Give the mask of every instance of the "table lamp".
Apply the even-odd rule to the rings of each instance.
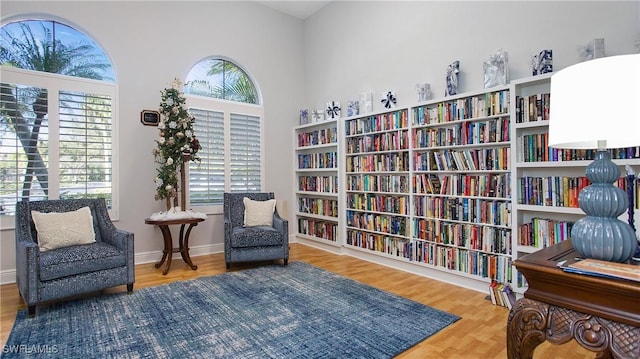
[[[627,222],[617,219],[627,209],[628,201],[626,192],[612,184],[620,177],[621,171],[611,159],[611,153],[606,149],[640,146],[640,58],[640,54],[607,57],[591,60],[565,68],[551,77],[551,96],[549,119],[549,147],[564,149],[596,149],[595,160],[586,168],[586,176],[591,183],[579,192],[578,205],[587,215],[575,223],[571,232],[572,246],[583,257],[615,262],[626,262],[632,257],[638,245],[635,232]]]

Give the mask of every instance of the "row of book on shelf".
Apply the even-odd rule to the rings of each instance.
[[[386,113],[345,121],[346,136],[358,135],[375,132],[385,131],[404,128],[408,127],[407,110],[400,110],[398,111]]]
[[[495,92],[441,102],[435,105],[431,105],[421,106],[414,109],[414,117],[416,125],[423,125],[441,123],[466,119],[478,118],[508,113],[510,105],[509,89]]]
[[[298,176],[298,190],[303,191],[338,194],[338,176]]]
[[[337,130],[336,126],[331,128],[321,129],[313,131],[307,132],[303,132],[298,134],[298,146],[301,147],[317,145],[324,144],[337,143]]]
[[[338,217],[338,201],[331,199],[325,199],[306,197],[300,197],[298,200],[298,208],[299,212],[309,214],[313,214],[326,216],[333,217]]]
[[[346,172],[388,172],[409,171],[409,156],[408,152],[393,152],[391,153],[383,153],[359,155],[347,157],[346,164]]]
[[[349,153],[375,152],[379,151],[408,150],[408,131],[392,131],[394,132],[389,132],[373,134],[356,137],[349,137],[346,141],[346,152]]]
[[[338,160],[337,156],[337,152],[328,152],[324,153],[320,153],[298,154],[298,169],[316,169],[333,168],[337,168]]]
[[[364,173],[366,174],[354,174],[348,175],[346,181],[347,191],[359,191],[382,192],[404,193],[408,193],[409,189],[408,184],[408,175],[382,175],[370,174]]]
[[[523,123],[539,121],[549,121],[550,98],[551,99],[550,93],[541,93],[527,96],[516,96],[516,107],[515,111],[516,119],[516,123]]]
[[[510,147],[488,148],[460,150],[453,150],[447,149],[434,151],[418,152],[414,153],[414,170],[418,171],[441,170],[463,170],[467,171],[472,170],[508,170],[510,166],[511,151]]]
[[[378,252],[406,259],[410,261],[427,264],[433,266],[502,282],[511,281],[512,269],[510,257],[452,247],[444,246],[439,244],[420,241],[413,242],[406,238],[397,237],[376,233],[369,233],[348,229],[346,241],[347,245]]]
[[[478,175],[456,174],[442,176],[442,181],[437,174],[431,173],[420,173],[413,176],[413,192],[417,194],[434,194],[447,195],[489,197],[506,198],[510,197],[510,173]]]
[[[409,200],[407,196],[393,196],[382,194],[360,193],[347,193],[347,204],[348,208],[365,211],[380,212],[384,212],[404,215],[409,213],[408,209],[409,207]]]
[[[580,191],[585,187],[590,185],[590,181],[584,176],[573,177],[561,176],[549,176],[543,177],[525,176],[518,179],[518,203],[521,204],[543,206],[572,207],[576,208],[579,206],[578,199]],[[638,192],[637,179],[635,185],[625,176],[618,179],[613,184],[626,192]],[[630,190],[630,185],[635,187]]]
[[[500,226],[510,226],[511,220],[511,202],[502,200],[490,200],[478,198],[456,197],[439,197],[426,196],[418,197],[414,203],[415,215],[432,219],[437,219],[466,222],[488,224]]]
[[[510,118],[507,116],[482,121],[472,122],[464,122],[448,125],[448,127],[426,128],[416,128],[413,132],[413,148],[422,148],[446,146],[483,144],[490,143],[506,142],[510,140]]]
[[[460,247],[465,249],[481,251],[493,254],[503,254],[507,255],[511,254],[511,230],[504,228],[499,228],[488,226],[479,226],[470,224],[454,223],[443,221],[437,221],[414,219],[413,238],[419,239],[429,243]]]
[[[516,148],[517,156],[516,160],[519,162],[548,162],[569,161],[594,160],[597,150],[593,149],[561,149],[548,147],[548,133],[543,133],[527,134],[516,138]],[[612,159],[623,159],[640,158],[640,146],[632,147],[608,149]]]
[[[569,238],[574,222],[568,221],[558,220],[543,218],[532,218],[531,222],[525,223],[519,226],[518,231],[518,244],[524,246],[530,246],[538,248],[548,247],[561,242]]]
[[[321,238],[331,241],[336,242],[338,237],[338,224],[334,222],[330,222],[326,221],[313,219],[309,218],[298,218],[298,233],[300,234],[307,235],[312,237]]]

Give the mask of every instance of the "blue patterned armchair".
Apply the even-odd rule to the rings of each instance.
[[[265,193],[248,192],[244,193],[224,193],[224,206],[225,256],[226,268],[230,269],[231,263],[283,259],[284,265],[288,264],[289,251],[288,236],[288,221],[280,217],[275,209],[273,211],[272,226],[261,225],[255,226],[244,226],[245,207],[243,201],[245,197],[255,201],[266,201],[274,198],[274,192]]]
[[[72,199],[70,200],[26,201],[17,203],[15,216],[16,262],[16,279],[20,294],[28,308],[29,316],[35,315],[37,305],[44,302],[127,284],[128,293],[133,292],[134,276],[134,234],[117,229],[110,220],[104,199]],[[78,210],[84,207],[89,207],[92,219],[95,243],[71,245],[41,251],[38,242],[38,235],[31,211],[46,213],[64,213]],[[86,214],[86,223],[90,223]]]

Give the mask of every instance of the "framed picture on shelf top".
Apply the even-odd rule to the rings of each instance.
[[[160,114],[158,111],[148,110],[143,110],[142,112],[141,110],[141,115],[140,120],[143,125],[152,126],[157,126],[159,123],[160,118]]]

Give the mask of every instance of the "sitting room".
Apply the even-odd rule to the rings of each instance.
[[[586,108],[616,106],[600,100],[613,92],[616,103],[634,102],[640,92],[640,2],[636,1],[139,1],[36,1],[2,0],[0,16],[0,334],[2,358],[177,357],[232,358],[582,358],[587,357],[640,358],[640,265],[640,136],[640,118],[631,111],[589,123],[589,111],[580,111],[583,125],[549,121],[566,98],[582,98],[570,104]],[[563,270],[560,258],[603,259],[577,246],[595,231],[571,231],[594,213],[583,207],[583,189],[596,182],[586,171],[601,151],[610,154],[618,210],[610,216],[629,235],[609,247],[625,248],[616,258],[603,258],[629,271],[628,277],[592,277]],[[561,74],[579,70],[585,85],[564,89]],[[575,145],[581,133],[598,136],[596,148]],[[589,75],[615,67],[615,80],[600,86],[600,76]],[[547,269],[555,274],[551,285],[544,281]],[[580,287],[599,289],[581,295]]]

